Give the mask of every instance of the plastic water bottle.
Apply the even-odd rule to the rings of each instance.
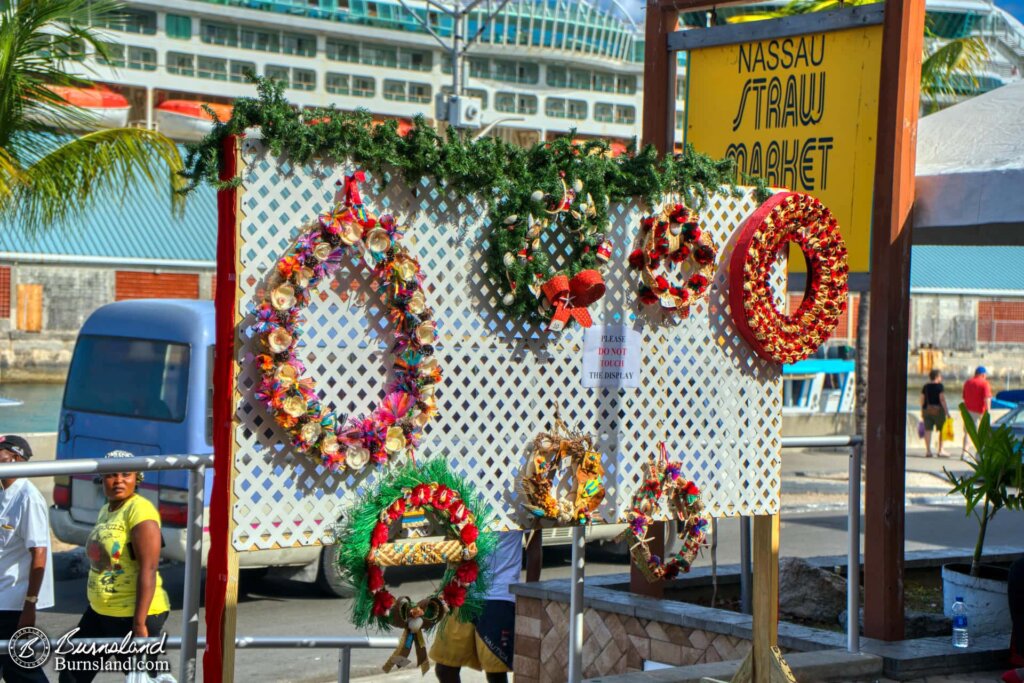
[[[953,626],[952,637],[952,646],[959,648],[967,648],[969,644],[968,624],[967,609],[962,597],[956,597],[951,609]]]

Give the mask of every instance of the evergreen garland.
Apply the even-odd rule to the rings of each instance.
[[[403,497],[403,490],[422,484],[437,483],[455,491],[472,514],[480,533],[476,540],[477,553],[476,559],[480,567],[479,575],[467,592],[465,601],[455,614],[460,621],[466,622],[478,617],[482,610],[490,580],[488,568],[489,559],[497,544],[497,535],[489,529],[493,521],[491,510],[473,486],[452,472],[444,458],[434,458],[418,466],[410,463],[381,478],[370,492],[345,513],[345,519],[336,532],[338,547],[338,563],[346,580],[355,591],[352,609],[352,621],[358,627],[373,626],[382,631],[388,631],[392,627],[388,617],[376,616],[373,611],[373,596],[368,586],[367,573],[367,557],[371,548],[371,536],[382,512],[396,500]],[[453,577],[456,565],[449,564],[440,585],[447,585]]]
[[[701,212],[714,192],[738,195],[736,166],[732,159],[715,160],[687,145],[682,154],[660,157],[652,145],[637,151],[634,141],[627,154],[611,158],[607,140],[591,140],[576,144],[569,135],[525,148],[488,136],[475,141],[451,128],[444,137],[419,115],[406,135],[399,135],[396,120],[377,125],[367,110],[347,112],[332,107],[301,110],[284,98],[282,82],[255,77],[259,97],[236,99],[231,119],[222,122],[209,110],[215,124],[203,141],[189,145],[183,176],[188,180],[186,194],[205,181],[218,189],[237,186],[241,178],[220,181],[219,172],[223,141],[230,135],[243,135],[247,128],[260,127],[263,140],[274,155],[286,155],[294,165],[314,164],[319,158],[346,159],[371,172],[383,188],[397,177],[413,188],[425,177],[432,177],[441,187],[463,197],[472,196],[485,203],[491,214],[491,225],[499,226],[511,215],[525,216],[543,211],[543,204],[533,198],[535,191],[551,196],[561,196],[561,178],[571,186],[579,181],[592,198],[596,215],[587,222],[600,227],[577,238],[569,276],[596,265],[596,248],[608,223],[608,205],[637,197],[654,207],[667,194],[676,194],[690,208]],[[497,230],[488,255],[490,276],[505,283],[499,290],[507,291],[505,252],[521,249],[528,227],[523,220],[517,230]],[[537,302],[525,286],[517,289],[514,303],[502,306],[509,314],[545,318],[537,309]],[[547,271],[548,262],[542,258],[524,265],[514,264],[508,272],[513,279],[528,284]],[[742,182],[755,186],[758,202],[770,196],[764,179],[743,177]]]

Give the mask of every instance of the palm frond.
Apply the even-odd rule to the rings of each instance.
[[[10,200],[0,204],[0,217],[12,219],[29,233],[68,223],[71,218],[91,207],[98,192],[123,196],[141,182],[160,192],[166,191],[166,183],[171,182],[171,210],[179,214],[183,209],[185,197],[177,192],[184,187],[184,179],[178,174],[184,166],[177,146],[164,135],[144,129],[123,128],[99,131],[66,141],[40,153],[37,160],[23,168],[10,193]]]
[[[979,37],[963,37],[949,40],[926,55],[922,63],[921,80],[921,94],[932,97],[939,95],[955,95],[958,88],[968,87],[976,88],[978,84],[977,73],[981,70],[989,56],[988,47]]]

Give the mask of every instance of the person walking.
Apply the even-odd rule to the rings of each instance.
[[[9,640],[18,629],[36,625],[37,610],[52,607],[54,603],[50,538],[46,503],[42,495],[31,481],[21,478],[5,478],[0,481],[0,640]],[[6,654],[0,657],[0,679],[12,683],[44,683],[48,680],[41,669],[23,669]],[[32,456],[31,447],[25,439],[16,435],[0,436],[0,464],[28,461]]]
[[[975,426],[978,426],[983,415],[991,410],[992,390],[987,378],[987,369],[983,366],[978,366],[975,371],[974,377],[964,383],[962,394],[963,401]],[[962,461],[969,453],[967,445],[969,441],[966,428],[963,439],[961,457]]]
[[[161,545],[160,517],[158,511],[148,499],[137,493],[137,487],[144,477],[140,471],[103,474],[103,487],[107,502],[99,511],[97,521],[87,541],[86,552],[90,565],[87,586],[88,607],[78,623],[79,630],[73,638],[122,638],[129,634],[139,638],[159,635],[169,613],[169,601],[158,570]],[[90,683],[98,671],[62,670],[59,679],[61,683]],[[117,450],[107,454],[106,458],[133,458],[133,453]],[[88,655],[71,655],[68,660],[86,659]]]
[[[926,447],[926,457],[933,457],[931,445],[933,431],[938,431],[937,455],[944,458],[942,435],[942,431],[946,418],[949,413],[944,394],[944,388],[940,371],[933,368],[929,373],[929,382],[924,385],[921,392],[921,415],[925,430],[924,439]]]
[[[460,683],[460,667],[467,666],[484,672],[488,683],[506,683],[513,664],[515,617],[515,597],[509,592],[509,585],[519,582],[523,552],[523,534],[520,530],[502,533],[491,560],[491,577],[482,614],[473,623],[464,623],[455,618],[447,617],[435,638],[429,656],[435,663],[435,673],[439,683]]]

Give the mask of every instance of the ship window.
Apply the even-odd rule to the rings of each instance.
[[[684,121],[684,112],[676,112],[675,119],[675,128],[678,130],[682,130]]]
[[[566,118],[581,119],[586,118],[587,107],[586,102],[579,100],[569,100],[562,98],[551,97],[546,99],[545,106],[545,111],[547,115],[555,118]]]
[[[637,87],[637,80],[635,76],[617,76],[616,89],[618,93],[625,94],[635,94]]]
[[[97,55],[97,62],[103,65],[107,65],[115,67],[125,67],[125,61],[126,46],[124,44],[102,43],[108,56],[104,57]]]
[[[231,60],[230,65],[230,76],[229,80],[233,82],[244,83],[249,83],[250,81],[248,74],[256,75],[256,65],[251,62]]]
[[[612,74],[600,72],[594,72],[594,90],[602,92],[614,92],[615,88],[615,76]]]
[[[397,49],[393,47],[379,46],[366,44],[362,44],[360,52],[360,63],[380,66],[395,67],[397,64]]]
[[[187,76],[195,76],[195,71],[194,66],[195,60],[194,56],[190,54],[174,52],[168,52],[166,57],[167,61],[167,72],[173,74]]]
[[[316,37],[312,35],[302,34],[296,34],[284,33],[283,38],[284,53],[288,54],[292,54],[304,56],[315,56],[317,50]]]
[[[594,119],[599,122],[608,123],[614,121],[614,105],[607,103],[596,103],[594,110]]]
[[[389,79],[384,81],[383,92],[384,99],[394,101],[405,101],[406,98],[405,85],[404,81],[391,80]]]
[[[197,60],[197,77],[218,80],[227,80],[227,60],[218,58],[208,57],[200,55]]]
[[[429,71],[432,67],[432,54],[429,52],[422,52],[402,49],[399,59],[399,64],[402,68],[419,71]]]
[[[681,101],[685,101],[686,93],[686,82],[684,78],[679,78],[676,82],[676,99]]]
[[[522,62],[518,64],[517,73],[518,81],[521,83],[527,83],[534,84],[538,82],[539,76],[539,68],[537,64],[527,63]]]
[[[624,124],[634,124],[636,120],[636,110],[634,106],[624,105],[617,105],[615,111],[615,123]]]
[[[292,68],[292,88],[300,90],[311,90],[315,89],[316,81],[316,74],[314,70]]]
[[[410,102],[423,103],[429,103],[431,98],[432,90],[431,86],[429,84],[419,83],[408,83],[408,98]]]
[[[576,89],[589,90],[591,87],[591,72],[589,71],[577,69],[569,69],[569,87]]]
[[[115,13],[96,19],[96,26],[109,29],[133,33],[152,35],[156,33],[157,18],[155,12],[144,11],[140,10],[123,9]]]
[[[568,100],[566,112],[568,118],[581,120],[587,118],[587,104],[585,101],[577,100]]]
[[[536,97],[531,95],[518,95],[514,93],[504,92],[500,92],[495,94],[495,107],[497,111],[507,113],[515,113],[531,115],[536,114],[538,101]]]
[[[565,87],[567,84],[567,72],[565,67],[555,66],[548,66],[546,70],[546,79],[547,85],[555,87]]]
[[[234,46],[238,46],[238,30],[236,26],[207,21],[201,21],[201,37],[203,42],[217,45]]]
[[[269,79],[283,82],[287,88],[290,84],[290,72],[289,67],[273,65],[265,65],[264,75]]]
[[[348,95],[350,91],[349,84],[349,76],[345,74],[332,73],[328,72],[326,75],[325,87],[328,93],[344,95]]]
[[[192,17],[173,14],[166,14],[166,32],[168,37],[177,39],[190,40],[192,33]]]
[[[281,52],[281,37],[279,33],[272,31],[267,31],[246,27],[241,29],[241,47],[256,50],[268,52]]]
[[[326,42],[326,55],[328,59],[339,61],[348,61],[353,62],[358,61],[358,44],[328,38]]]
[[[375,81],[373,78],[365,77],[354,77],[352,83],[352,95],[363,97],[373,97],[375,90]]]
[[[128,68],[149,71],[153,71],[156,69],[157,55],[154,49],[131,46],[128,50],[128,57],[127,64]]]

